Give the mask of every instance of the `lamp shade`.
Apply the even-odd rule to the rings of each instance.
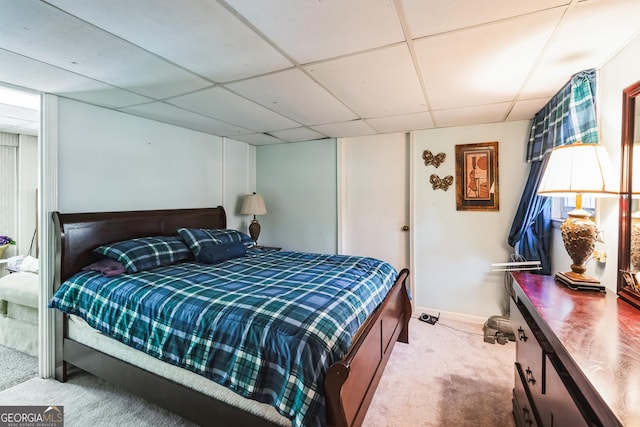
[[[600,280],[585,275],[586,263],[593,251],[597,235],[597,229],[588,212],[582,209],[582,198],[584,194],[591,196],[606,196],[620,193],[614,187],[609,159],[603,147],[596,144],[575,143],[554,148],[547,163],[541,182],[538,188],[538,195],[565,197],[576,195],[576,208],[570,212],[560,228],[562,239],[566,250],[572,260],[571,271],[566,273],[558,272],[555,277],[560,281],[574,288],[578,287],[601,290]]]
[[[245,196],[241,210],[241,214],[260,215],[264,215],[267,213],[263,197],[259,194],[253,193],[253,194]]]
[[[577,143],[569,145],[565,145],[554,148],[551,154],[538,189],[538,194],[550,196],[565,197],[574,195],[578,193],[595,196],[601,196],[619,194],[615,186],[609,159],[603,147],[597,144],[590,144]]]

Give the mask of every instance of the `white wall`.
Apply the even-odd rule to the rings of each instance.
[[[223,178],[224,205],[227,215],[227,227],[245,232],[248,232],[248,226],[252,218],[240,214],[242,204],[245,194],[251,194],[255,189],[255,173],[256,166],[255,161],[256,147],[245,143],[224,138],[223,143],[223,162],[222,166],[224,171]]]
[[[59,208],[61,212],[78,212],[213,207],[237,198],[254,187],[253,174],[248,172],[254,161],[255,149],[237,141],[226,141],[218,137],[82,103],[60,98],[58,108],[58,158]],[[239,225],[243,219],[238,215],[234,215],[235,207],[227,208],[229,225]]]
[[[262,228],[258,244],[277,246],[287,250],[293,250],[324,253],[337,253],[337,143],[335,139],[263,146],[257,147],[257,190],[265,199],[267,214],[258,218]]]
[[[530,121],[504,123],[417,131],[414,135],[414,151],[412,157],[414,164],[414,212],[413,241],[415,300],[416,307],[437,311],[484,317],[503,313],[506,300],[503,282],[504,273],[491,272],[491,263],[507,261],[513,249],[507,244],[508,235],[529,171],[525,158]],[[499,212],[457,211],[455,182],[447,191],[433,190],[429,180],[430,174],[435,173],[442,177],[449,175],[455,176],[455,145],[498,141],[499,193]],[[429,150],[434,154],[444,152],[447,160],[438,168],[425,166],[422,157],[423,150]]]

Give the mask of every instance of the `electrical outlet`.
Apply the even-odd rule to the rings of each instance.
[[[597,250],[594,250],[592,254],[592,256],[597,262],[604,263],[606,262],[607,254],[606,252]]]

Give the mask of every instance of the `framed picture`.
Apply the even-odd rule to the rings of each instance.
[[[622,270],[621,271],[624,281],[624,286],[628,288],[630,290],[635,292],[639,292],[639,286],[636,278],[633,272]]]
[[[455,145],[456,171],[456,210],[487,211],[499,211],[498,164],[498,142],[485,142],[481,143],[459,145]]]

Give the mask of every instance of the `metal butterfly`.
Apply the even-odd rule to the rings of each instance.
[[[443,163],[446,157],[446,153],[440,153],[434,156],[431,151],[427,150],[426,149],[423,153],[422,158],[424,159],[425,165],[426,166],[432,165],[437,168],[439,167],[441,163]]]
[[[448,190],[449,186],[452,184],[454,179],[452,175],[449,175],[441,179],[438,175],[434,174],[433,173],[430,177],[430,183],[432,184],[433,190],[441,189],[445,191]]]

